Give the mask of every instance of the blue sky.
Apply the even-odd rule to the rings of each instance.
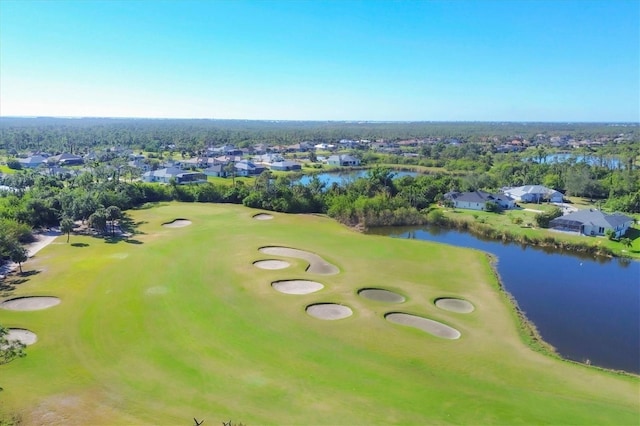
[[[400,1],[164,1],[154,0],[60,1],[0,0],[0,115],[271,119],[286,120],[466,121],[640,121],[640,0]]]

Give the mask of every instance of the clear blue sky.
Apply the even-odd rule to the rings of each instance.
[[[57,1],[0,0],[0,116],[20,115],[269,119],[297,120],[572,121],[640,121],[640,0],[398,1],[161,1],[155,0]]]

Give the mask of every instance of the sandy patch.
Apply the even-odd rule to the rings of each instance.
[[[268,260],[260,260],[253,263],[253,265],[261,269],[274,270],[283,269],[289,267],[290,263],[285,261],[279,260],[275,260],[272,259]]]
[[[7,300],[1,303],[0,304],[0,308],[9,310],[20,311],[30,311],[46,309],[50,307],[58,305],[61,302],[59,298],[46,296],[36,296],[34,297],[21,297]]]
[[[468,313],[473,312],[475,308],[471,303],[467,301],[462,299],[452,298],[440,298],[435,300],[435,305],[441,309],[457,313]]]
[[[312,273],[324,275],[333,275],[339,273],[339,269],[334,265],[326,261],[321,257],[313,253],[297,249],[283,247],[272,246],[268,247],[263,247],[259,249],[260,252],[273,255],[297,258],[305,260],[310,263],[306,271]]]
[[[150,287],[146,289],[145,293],[149,295],[164,295],[168,293],[169,291],[167,287],[161,286],[153,286],[155,287]]]
[[[345,318],[351,316],[354,312],[348,307],[343,305],[327,303],[321,303],[307,306],[306,311],[308,314],[316,318],[324,320],[336,320]]]
[[[321,290],[325,286],[319,282],[304,280],[287,280],[285,281],[277,281],[272,283],[272,287],[276,290],[282,293],[289,294],[294,294],[299,295],[312,293]]]
[[[387,320],[394,323],[417,328],[435,336],[447,339],[457,339],[462,335],[459,331],[451,327],[440,322],[417,316],[403,313],[391,313],[384,316]]]
[[[273,219],[273,216],[269,214],[264,213],[260,213],[253,216],[253,219],[260,220],[269,220]]]
[[[27,346],[36,343],[37,339],[37,335],[29,330],[24,329],[10,328],[6,336],[6,339],[11,342],[12,341],[18,341]]]
[[[189,220],[185,219],[176,219],[170,222],[164,223],[161,225],[168,228],[179,228],[188,226],[192,224],[193,223]]]
[[[381,302],[392,303],[403,303],[406,299],[405,297],[397,293],[385,289],[369,288],[358,290],[358,295],[359,295],[368,299]]]

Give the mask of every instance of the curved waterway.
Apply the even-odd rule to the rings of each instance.
[[[543,339],[555,347],[559,354],[566,358],[607,368],[640,374],[640,262],[621,259],[596,259],[569,253],[511,243],[482,240],[466,232],[427,227],[376,228],[369,233],[400,238],[434,241],[459,246],[479,249],[493,254],[498,258],[497,269],[505,288],[515,299],[530,321],[535,324]]]

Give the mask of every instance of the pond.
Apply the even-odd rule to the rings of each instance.
[[[352,182],[360,178],[364,178],[368,177],[369,170],[356,170],[358,171],[338,172],[328,172],[316,174],[320,181],[328,187],[335,183],[341,185]],[[417,177],[418,173],[410,171],[392,171],[395,179],[405,176]],[[313,177],[310,175],[304,175],[297,181],[304,185],[308,185]]]
[[[481,240],[468,233],[431,227],[412,228],[375,228],[371,233],[394,237],[433,241],[483,250],[498,256],[497,269],[505,288],[515,299],[530,321],[534,323],[544,340],[554,346],[564,358],[612,369],[640,373],[640,262],[621,259],[599,259],[511,243]]]
[[[616,169],[625,166],[621,162],[619,158],[612,156],[601,156],[603,157],[588,155],[584,155],[568,153],[547,154],[540,162],[538,158],[530,158],[534,161],[548,164],[555,163],[561,163],[574,159],[578,163],[588,163],[586,164],[605,167],[609,169]]]

